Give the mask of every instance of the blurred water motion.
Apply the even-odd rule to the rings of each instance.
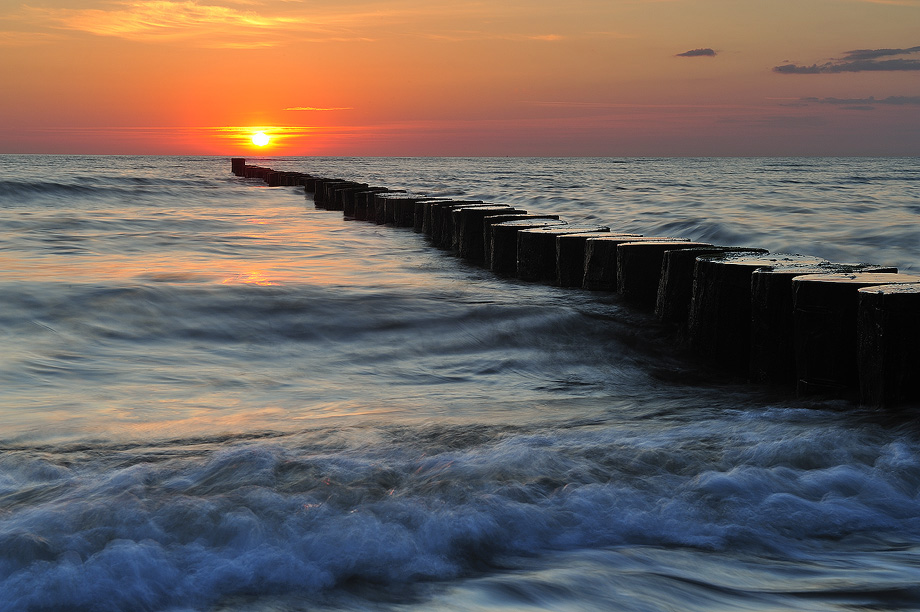
[[[0,156],[0,335],[0,610],[777,610],[917,609],[920,531],[920,440],[916,425],[831,402],[799,402],[709,375],[679,356],[651,319],[622,306],[615,297],[500,279],[428,246],[418,233],[343,220],[341,214],[321,211],[294,188],[267,188],[230,176],[229,160],[214,158]],[[498,202],[645,234],[670,235],[917,269],[918,160],[792,159],[642,160],[568,159],[292,159],[267,159],[264,164],[444,195]]]

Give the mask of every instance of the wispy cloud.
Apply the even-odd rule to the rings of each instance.
[[[903,6],[920,7],[920,0],[859,0],[857,1],[873,4],[877,4],[897,6]]]
[[[841,105],[852,104],[875,105],[920,105],[920,96],[888,96],[890,97],[878,99],[874,97],[862,98],[849,98],[845,99],[839,98],[821,98],[811,97],[801,99],[805,102],[813,102],[825,104]]]
[[[291,17],[273,17],[263,16],[251,11],[212,5],[203,5],[191,0],[176,1],[168,0],[150,0],[122,4],[114,10],[90,9],[60,9],[27,7],[27,12],[38,18],[42,18],[59,28],[81,31],[103,36],[112,36],[144,42],[199,39],[206,46],[269,46],[273,44],[264,36],[270,31],[292,27],[296,24]]]
[[[811,104],[820,104],[837,106],[847,110],[874,110],[879,106],[920,106],[920,96],[890,96],[886,98],[876,98],[871,96],[867,98],[838,98],[832,97],[824,98],[810,97],[800,99],[799,106],[807,106]]]
[[[911,48],[901,49],[867,49],[853,50],[846,52],[845,59],[852,60],[870,60],[888,56],[895,56],[916,53],[920,52],[920,46],[916,46]]]
[[[563,40],[567,37],[556,34],[511,34],[495,32],[479,31],[469,30],[471,31],[457,31],[441,33],[428,33],[424,34],[424,38],[441,41],[452,42],[482,41],[491,40],[524,41],[533,41],[554,42]]]
[[[352,5],[331,0],[277,0],[271,3],[260,0],[115,0],[105,8],[55,8],[44,6],[24,6],[14,18],[35,26],[91,33],[95,35],[117,37],[137,42],[154,43],[180,42],[201,47],[222,48],[253,48],[283,45],[296,42],[369,42],[392,36],[461,40],[502,39],[522,42],[531,41],[555,42],[568,37],[565,33],[516,31],[509,28],[489,30],[490,24],[520,21],[521,7],[498,4],[485,5],[475,0],[465,2],[420,4],[417,0],[368,1]],[[477,30],[464,30],[457,27],[463,23],[476,23]],[[480,24],[487,24],[485,31],[477,29]]]
[[[715,57],[716,53],[713,49],[709,48],[699,48],[695,49],[689,50],[685,52],[676,54],[676,57]]]
[[[0,31],[0,47],[15,47],[39,45],[55,41],[60,38],[52,34],[39,32],[5,31]]]
[[[317,107],[304,106],[300,107],[290,107],[283,109],[286,111],[332,111],[353,110],[353,107],[327,107],[329,108]]]
[[[28,21],[61,29],[85,32],[101,36],[112,36],[139,42],[189,42],[198,46],[220,48],[253,48],[277,46],[296,40],[305,41],[342,41],[371,40],[355,33],[352,27],[367,21],[371,16],[364,14],[307,14],[302,11],[275,15],[260,13],[255,10],[200,3],[195,0],[136,0],[121,2],[110,9],[70,9],[25,6],[21,17]],[[251,0],[236,0],[237,4],[248,5]],[[262,3],[251,3],[257,7]]]
[[[737,108],[737,105],[725,104],[652,104],[618,103],[583,101],[552,101],[524,100],[519,103],[530,106],[557,108],[580,109],[628,109],[632,108],[653,109],[692,109]]]
[[[842,58],[833,59],[822,64],[800,65],[789,63],[774,67],[773,71],[783,74],[828,74],[871,71],[920,71],[920,60],[916,59],[896,57],[920,53],[920,46],[905,48],[863,49],[847,51]],[[893,57],[897,59],[879,59]]]

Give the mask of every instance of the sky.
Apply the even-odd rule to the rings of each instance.
[[[417,156],[615,156],[920,155],[920,0],[448,0],[0,0],[0,153]],[[259,130],[271,137],[262,149],[250,139]]]

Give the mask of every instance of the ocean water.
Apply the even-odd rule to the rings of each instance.
[[[233,177],[227,158],[0,156],[0,611],[197,611],[416,610],[831,611],[920,609],[920,427],[911,415],[874,413],[840,402],[806,401],[725,377],[695,364],[650,317],[622,305],[616,296],[501,279],[433,247],[412,231],[343,220],[341,213],[318,210],[302,191]],[[920,270],[920,159],[523,159],[261,158],[252,163],[428,193],[497,202],[651,235],[676,236]]]

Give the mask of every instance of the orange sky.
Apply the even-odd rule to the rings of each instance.
[[[475,2],[460,0],[114,0],[5,0],[0,6],[0,153],[254,154],[249,136],[260,128],[274,138],[261,155],[920,155],[920,0],[527,0]]]

